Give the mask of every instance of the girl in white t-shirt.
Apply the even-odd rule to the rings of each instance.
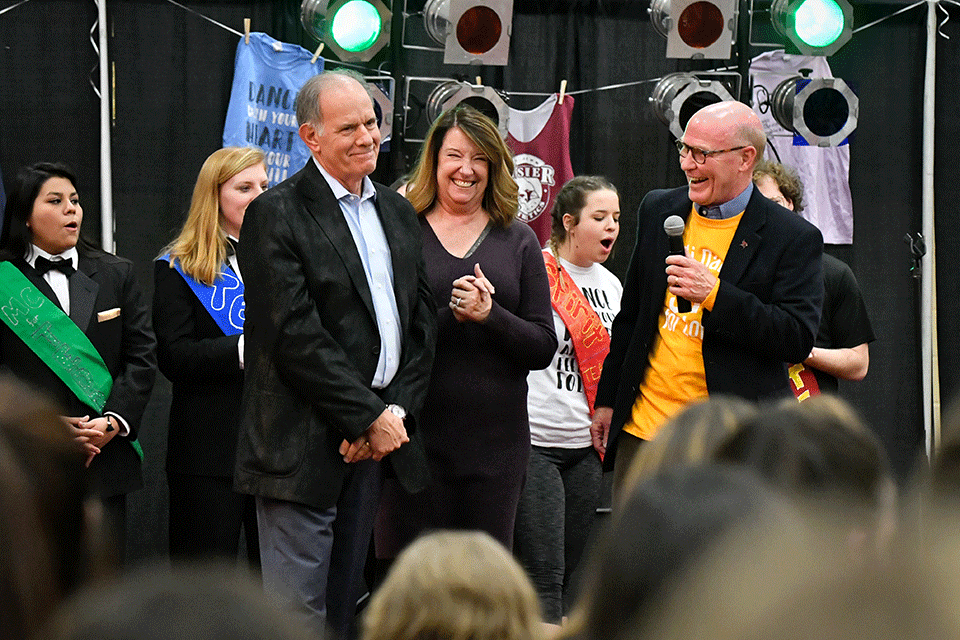
[[[528,375],[528,409],[532,448],[525,487],[519,505],[515,530],[515,549],[538,590],[547,623],[560,624],[564,611],[564,601],[570,578],[582,554],[595,517],[602,477],[601,461],[592,446],[590,431],[592,394],[596,387],[584,383],[581,359],[599,367],[610,343],[607,336],[598,351],[597,340],[576,337],[598,329],[595,324],[578,325],[568,312],[569,328],[558,309],[587,304],[598,316],[606,335],[620,307],[622,286],[618,278],[601,265],[610,254],[619,232],[619,198],[615,187],[602,177],[582,176],[568,181],[558,194],[552,211],[552,233],[549,249],[544,251],[554,304],[553,317],[560,346],[550,366]],[[579,313],[576,319],[591,315]]]

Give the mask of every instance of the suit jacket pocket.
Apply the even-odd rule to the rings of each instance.
[[[245,436],[250,439],[250,458],[245,461],[252,473],[275,476],[291,476],[299,469],[304,459],[308,434],[310,413],[309,407],[288,395],[265,391],[254,391],[254,397],[245,403],[245,415],[243,420]]]

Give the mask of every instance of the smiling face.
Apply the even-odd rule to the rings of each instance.
[[[437,197],[443,207],[451,211],[462,211],[471,212],[481,208],[489,177],[489,161],[486,156],[463,131],[456,127],[450,129],[445,135],[438,152],[437,167]]]
[[[620,209],[618,195],[613,191],[604,189],[588,192],[585,197],[585,203],[577,222],[571,214],[564,214],[563,222],[567,232],[567,239],[561,250],[564,258],[581,267],[588,267],[595,263],[602,263],[607,259],[618,236]]]
[[[219,195],[219,202],[221,222],[224,231],[233,238],[238,238],[247,206],[255,198],[268,188],[268,179],[263,163],[253,165],[239,172],[226,181],[220,188]]]
[[[42,185],[33,205],[32,211],[26,223],[31,232],[31,242],[52,255],[57,255],[77,245],[83,213],[80,206],[76,190],[70,180],[60,177],[51,177]]]
[[[692,152],[680,158],[680,166],[688,178],[689,197],[692,202],[705,206],[718,205],[734,199],[751,183],[752,171],[758,149],[740,134],[745,127],[760,127],[762,137],[762,126],[749,108],[741,103],[725,102],[708,106],[696,113],[688,122],[682,141],[689,147],[709,151],[716,151],[744,147],[739,149],[709,155],[703,164],[698,164],[694,161]]]
[[[334,82],[322,91],[319,98],[319,107],[322,123],[303,123],[300,128],[300,135],[322,167],[352,193],[360,195],[362,180],[376,169],[381,137],[372,101],[369,95],[361,84],[351,78],[345,77]]]

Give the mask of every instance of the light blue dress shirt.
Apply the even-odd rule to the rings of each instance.
[[[719,219],[726,219],[734,217],[738,215],[744,211],[748,203],[753,192],[754,186],[753,182],[750,182],[747,187],[734,199],[719,205],[720,213]],[[712,217],[706,214],[706,210],[714,207],[705,207],[701,205],[697,205],[697,212],[707,217]]]
[[[372,382],[372,388],[384,388],[391,382],[399,367],[401,348],[400,322],[394,287],[394,278],[390,248],[375,205],[376,192],[372,182],[368,177],[364,177],[360,196],[353,194],[334,178],[313,158],[322,175],[332,190],[347,223],[361,259],[372,298],[381,342],[377,369]]]

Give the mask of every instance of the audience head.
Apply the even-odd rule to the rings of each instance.
[[[761,411],[753,420],[749,420],[716,450],[715,461],[746,466],[794,499],[799,506],[816,512],[829,523],[848,533],[848,544],[866,552],[873,546],[875,555],[884,551],[895,529],[896,515],[896,488],[885,452],[875,435],[867,429],[850,405],[835,396],[819,395],[800,403],[792,399]]]
[[[204,283],[212,285],[227,254],[227,234],[238,239],[246,208],[250,202],[266,189],[268,185],[263,153],[259,148],[245,147],[226,147],[211,154],[204,162],[198,175],[186,221],[178,237],[163,251],[179,261],[187,274]]]
[[[75,246],[78,242],[83,213],[77,194],[77,180],[70,168],[62,163],[41,162],[21,169],[15,177],[7,196],[0,248],[4,259],[15,259],[24,257],[29,244],[33,243],[50,253],[55,255]]]
[[[383,583],[373,595],[362,620],[362,640],[534,640],[541,637],[542,625],[537,596],[526,574],[509,552],[486,533],[442,531],[427,534],[416,540],[399,555]]]
[[[381,139],[373,100],[367,83],[359,73],[344,68],[333,71],[326,71],[308,80],[299,91],[296,100],[296,108],[300,136],[319,164],[327,173],[352,193],[360,195],[363,179],[376,169]]]
[[[453,173],[466,151],[478,161],[471,169],[475,174],[476,204],[486,212],[497,226],[506,226],[515,218],[518,205],[518,186],[513,178],[514,164],[511,153],[492,120],[474,108],[462,103],[440,115],[428,131],[417,162],[406,188],[406,196],[419,214],[429,213],[437,204],[439,199],[465,197],[473,203],[472,192],[450,194],[454,189],[447,174]],[[441,188],[441,180],[449,189]]]
[[[680,166],[688,178],[689,196],[693,202],[703,206],[718,205],[732,200],[751,184],[753,167],[765,150],[766,138],[759,117],[744,103],[733,101],[726,101],[709,105],[696,112],[687,123],[683,137],[678,143],[681,155]]]
[[[624,485],[627,492],[638,482],[667,470],[684,466],[692,466],[712,459],[715,450],[723,441],[736,431],[743,422],[754,417],[757,411],[756,405],[744,399],[733,396],[714,395],[702,400],[691,402],[663,425],[652,440],[647,442],[640,449],[625,478]]]
[[[212,565],[180,565],[171,569],[164,567],[142,567],[128,573],[115,582],[107,582],[87,588],[69,601],[37,640],[284,640],[307,640],[312,637],[269,604],[261,586],[232,567]]]
[[[759,478],[742,470],[707,464],[664,471],[637,484],[617,506],[610,522],[591,554],[580,590],[581,595],[569,625],[562,633],[587,640],[606,640],[650,618],[661,602],[680,585],[713,547],[744,529],[756,531],[794,530],[792,512]]]
[[[804,207],[802,183],[795,172],[782,164],[762,159],[754,168],[753,177],[756,186],[765,197],[795,212],[800,213]]]
[[[82,450],[73,438],[55,405],[11,377],[0,377],[0,527],[0,616],[3,637],[26,638],[34,632],[59,602],[102,568],[90,542],[97,538],[95,502],[89,498]]]
[[[570,260],[580,266],[590,266],[579,264],[585,261],[590,263],[605,262],[619,234],[619,196],[616,188],[605,178],[598,176],[577,176],[565,183],[556,196],[551,214],[552,224],[550,246],[555,254],[559,254],[561,247],[566,245],[569,255],[583,254],[580,260]],[[579,248],[573,237],[581,231],[597,242],[581,242]],[[585,225],[580,228],[581,220]]]

